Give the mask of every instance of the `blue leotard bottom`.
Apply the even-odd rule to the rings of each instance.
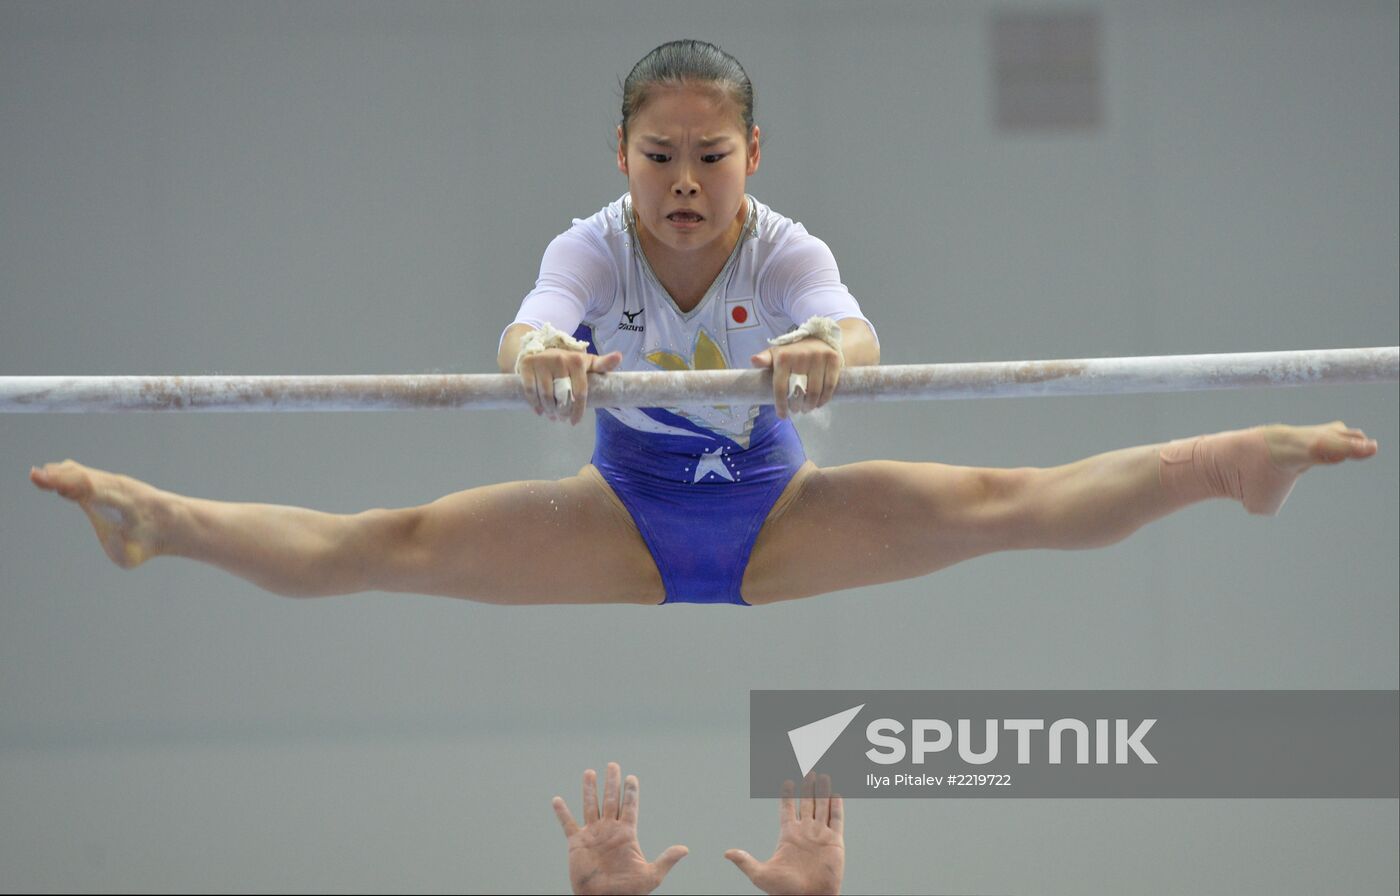
[[[771,405],[763,406],[753,425],[748,447],[663,409],[642,409],[656,431],[641,431],[625,424],[606,409],[598,409],[593,463],[629,511],[653,557],[665,587],[665,602],[728,603],[747,606],[741,595],[742,578],[761,526],[789,480],[807,458],[791,421],[779,419]]]

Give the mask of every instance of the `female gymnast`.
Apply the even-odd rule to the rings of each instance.
[[[593,462],[568,479],[497,484],[455,493],[422,506],[338,515],[287,506],[217,502],[168,493],[142,482],[66,461],[31,470],[32,483],[81,505],[111,560],[127,569],[162,554],[209,562],[277,594],[306,597],[376,590],[442,595],[506,604],[634,602],[761,604],[914,577],[993,551],[1033,548],[1078,549],[1114,544],[1150,521],[1205,498],[1232,498],[1254,513],[1276,513],[1298,476],[1312,466],[1372,456],[1377,443],[1341,423],[1304,427],[1276,425],[1114,451],[1055,468],[992,469],[878,460],[822,469],[807,461],[789,415],[826,405],[845,366],[879,363],[877,335],[843,284],[828,246],[744,191],[761,158],[751,82],[737,61],[710,43],[677,40],[652,50],[625,80],[616,156],[628,193],[550,242],[537,281],[500,341],[499,368],[517,373],[535,413],[577,424],[588,403],[588,374],[623,369],[715,369],[747,364],[773,369],[773,405],[597,410]],[[839,529],[841,550],[824,550]]]

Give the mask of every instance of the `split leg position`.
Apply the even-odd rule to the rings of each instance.
[[[136,480],[67,461],[31,470],[31,481],[82,506],[110,559],[127,569],[158,555],[183,556],[218,566],[272,592],[293,597],[377,590],[442,595],[502,604],[661,602],[666,594],[655,563],[626,509],[592,465],[563,480],[507,483],[459,492],[422,506],[340,515],[278,505],[219,502],[176,495]],[[743,578],[742,597],[759,604],[925,575],[957,562],[1000,550],[1039,548],[1078,549],[1112,545],[1153,520],[1207,497],[1235,498],[1253,512],[1275,513],[1296,478],[1312,466],[1370,457],[1378,448],[1362,432],[1338,423],[1304,427],[1277,425],[1113,451],[1052,468],[994,469],[879,460],[823,469],[806,463],[784,490],[760,531]]]

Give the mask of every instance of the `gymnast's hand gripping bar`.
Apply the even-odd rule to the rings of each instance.
[[[1400,346],[1368,348],[1086,359],[851,367],[843,370],[834,401],[883,401],[1125,394],[1363,383],[1400,382]],[[120,376],[0,376],[0,413],[96,413],[136,411],[269,412],[361,411],[528,407],[516,376],[497,374],[412,374],[406,375]],[[621,372],[590,376],[589,404],[605,407],[667,406],[770,403],[772,399],[771,372],[765,369],[680,372]]]

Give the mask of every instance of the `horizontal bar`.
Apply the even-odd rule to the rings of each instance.
[[[880,401],[1125,394],[1400,381],[1400,346],[1368,348],[1087,359],[853,367],[843,371],[834,401]],[[158,376],[0,376],[0,413],[91,413],[141,411],[260,412],[360,411],[462,408],[520,408],[526,405],[516,376],[495,374],[417,375]],[[770,403],[772,374],[764,369],[681,372],[624,372],[590,376],[591,405],[617,407]]]

